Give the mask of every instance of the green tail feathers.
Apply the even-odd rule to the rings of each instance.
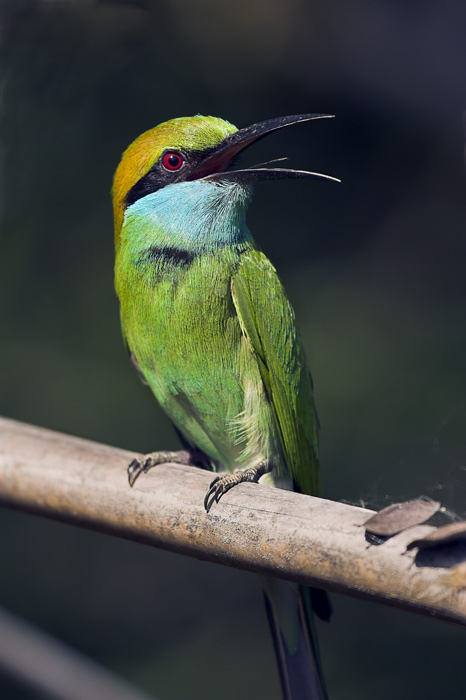
[[[266,609],[273,640],[282,689],[283,700],[327,700],[327,694],[323,678],[313,612],[312,589],[286,581],[264,577],[262,580]],[[325,594],[319,591],[318,596],[324,603],[323,616],[330,613]]]

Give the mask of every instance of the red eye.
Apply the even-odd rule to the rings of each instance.
[[[162,161],[164,167],[168,170],[173,171],[178,170],[182,166],[183,162],[183,157],[179,153],[175,152],[168,152],[164,154]]]

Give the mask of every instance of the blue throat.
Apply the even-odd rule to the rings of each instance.
[[[217,183],[206,180],[199,180],[169,185],[138,200],[126,210],[122,231],[122,244],[131,248],[134,254],[155,246],[162,247],[173,247],[193,253],[212,252],[226,246],[241,247],[252,238],[245,221],[246,210],[252,194],[252,186],[228,182]],[[131,236],[125,236],[125,229],[131,232]]]

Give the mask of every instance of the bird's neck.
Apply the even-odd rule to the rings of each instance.
[[[241,250],[252,246],[253,242],[245,221],[246,210],[252,193],[250,186],[241,185],[234,183],[214,183],[207,180],[200,180],[169,185],[139,200],[127,209],[122,230],[122,242],[124,247],[130,246],[133,252],[141,252],[155,246],[177,248],[193,254],[218,251],[221,247],[233,247]]]

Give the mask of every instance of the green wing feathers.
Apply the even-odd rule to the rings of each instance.
[[[242,254],[240,266],[232,279],[232,295],[242,330],[256,358],[261,376],[271,407],[280,444],[288,471],[301,492],[317,496],[320,491],[320,483],[318,459],[318,421],[313,397],[311,380],[303,348],[296,329],[294,313],[275,270],[269,260],[258,249]]]

